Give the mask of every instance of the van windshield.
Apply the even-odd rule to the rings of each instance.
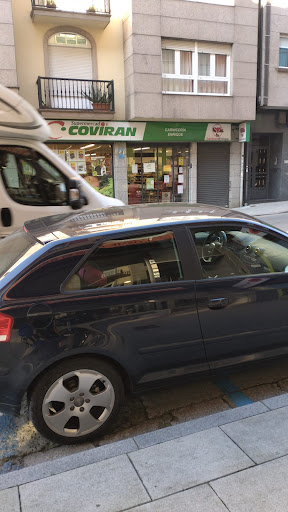
[[[42,245],[31,237],[21,228],[5,238],[0,240],[0,280],[9,272],[18,265],[42,247]]]

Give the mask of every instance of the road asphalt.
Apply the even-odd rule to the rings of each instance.
[[[108,444],[80,451],[64,456],[55,459],[47,457],[44,461],[0,475],[0,510],[4,512],[77,512],[84,508],[86,512],[117,512],[129,510],[135,512],[207,512],[287,512],[288,494],[287,478],[288,468],[288,393],[241,406]],[[267,215],[288,211],[288,202],[245,207],[240,210],[251,215]]]

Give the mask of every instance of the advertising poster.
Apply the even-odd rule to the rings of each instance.
[[[155,173],[155,162],[144,162],[143,165],[144,173]]]
[[[146,181],[146,190],[154,190],[154,178],[147,178]]]
[[[164,175],[164,183],[168,184],[170,180],[170,176],[168,175]]]
[[[77,150],[69,150],[69,159],[72,160],[77,160],[78,152]]]

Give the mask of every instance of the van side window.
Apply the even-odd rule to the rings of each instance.
[[[172,232],[165,232],[158,234],[147,234],[139,237],[122,239],[115,239],[106,241],[89,256],[84,263],[65,285],[65,291],[94,289],[96,288],[138,285],[152,283],[177,281],[183,279],[181,264],[179,259],[175,240]]]
[[[21,204],[37,206],[55,206],[68,204],[68,188],[66,182],[66,178],[62,173],[35,151],[27,148],[2,146],[0,149],[0,174],[7,192],[11,199]]]

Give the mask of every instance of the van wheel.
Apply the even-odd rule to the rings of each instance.
[[[101,360],[85,357],[74,360],[67,360],[53,367],[38,380],[32,392],[30,402],[30,411],[34,427],[44,436],[57,444],[73,444],[85,442],[107,432],[117,414],[124,395],[124,386],[121,378],[115,369],[109,364]]]

